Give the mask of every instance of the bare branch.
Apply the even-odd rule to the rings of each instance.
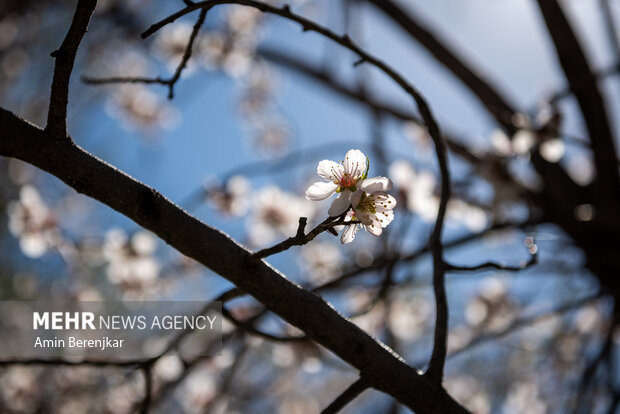
[[[620,207],[620,179],[617,162],[616,151],[603,97],[598,87],[596,77],[590,68],[589,63],[581,46],[561,7],[556,0],[538,0],[537,2],[556,50],[557,57],[581,110],[588,131],[598,173],[595,183],[599,188],[596,194],[603,199],[597,204],[599,209],[606,209],[605,213],[615,215]]]
[[[81,77],[83,82],[94,85],[99,85],[117,83],[131,83],[154,84],[160,84],[168,87],[168,99],[174,98],[174,86],[180,78],[182,73],[190,59],[193,51],[195,40],[200,30],[204,23],[209,8],[206,7],[201,9],[198,19],[193,28],[185,50],[181,60],[176,69],[174,74],[169,78],[165,78],[159,77],[155,78],[141,77],[117,77],[101,78]],[[189,7],[195,4],[192,2],[185,2]]]
[[[507,271],[515,272],[524,270],[537,264],[537,253],[533,253],[528,260],[517,266],[510,266],[495,262],[491,261],[472,266],[462,266],[458,265],[446,264],[446,271],[468,272],[493,269]]]
[[[410,10],[405,11],[392,0],[367,0],[381,10],[424,47],[441,63],[469,88],[496,120],[510,135],[517,130],[512,123],[512,115],[516,112],[515,105],[499,92],[499,88],[480,75],[481,71],[457,53],[441,40],[439,36],[423,25],[413,14]]]
[[[369,385],[361,378],[352,384],[340,395],[327,407],[320,414],[335,414],[342,410],[346,405],[352,401],[364,391],[369,388]]]
[[[66,125],[69,82],[73,67],[78,47],[87,29],[92,14],[96,6],[97,0],[79,0],[77,4],[75,13],[72,22],[64,40],[58,50],[52,52],[51,56],[55,58],[55,65],[53,79],[51,87],[50,100],[48,112],[47,123],[45,130],[56,139],[64,140],[68,138]]]

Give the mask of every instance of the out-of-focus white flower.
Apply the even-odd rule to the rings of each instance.
[[[596,174],[594,164],[591,158],[585,154],[579,153],[566,158],[568,158],[568,162],[566,168],[568,174],[578,185],[585,186],[592,182]]]
[[[425,222],[432,222],[436,219],[439,207],[439,197],[434,193],[437,186],[435,175],[426,171],[415,171],[408,161],[402,160],[396,160],[389,166],[389,173],[393,180],[396,187],[405,198],[407,207],[410,211],[416,214]],[[449,222],[454,222],[462,224],[472,231],[479,231],[485,228],[488,220],[486,213],[481,209],[460,199],[452,198],[448,204],[446,218]]]
[[[301,262],[303,267],[307,272],[312,282],[318,284],[324,283],[336,276],[339,272],[342,261],[342,254],[339,248],[328,242],[315,242],[310,244],[304,245],[301,249]]]
[[[158,244],[151,233],[144,231],[138,231],[129,239],[123,230],[113,229],[106,233],[103,249],[104,256],[108,263],[107,272],[108,279],[114,284],[126,289],[128,293],[142,294],[154,285],[159,275],[160,269],[159,261],[153,256]]]
[[[216,208],[226,214],[237,216],[244,215],[248,210],[250,201],[249,198],[251,187],[249,180],[244,176],[240,175],[235,175],[227,180],[224,188],[218,188],[210,189],[208,195],[208,200],[215,205]]]
[[[37,383],[37,372],[32,367],[15,366],[7,368],[0,378],[0,392],[3,402],[8,410],[15,412],[34,412],[38,404],[38,398],[40,395],[40,388]]]
[[[155,54],[166,63],[166,65],[171,71],[175,71],[186,51],[193,28],[191,24],[187,22],[181,22],[169,25],[160,31],[153,45]],[[192,58],[187,63],[184,74],[190,74],[195,68]]]
[[[163,101],[160,96],[150,91],[143,85],[132,84],[119,87],[108,102],[106,108],[111,115],[120,119],[124,127],[129,130],[138,127],[149,130],[159,127],[172,128],[177,125],[180,118],[180,113],[172,106]]]
[[[428,323],[431,319],[431,307],[427,299],[422,297],[408,298],[397,297],[392,301],[389,313],[389,323],[393,334],[399,339],[405,341],[413,341],[421,337]]]
[[[279,154],[283,153],[287,149],[291,139],[291,131],[287,122],[280,118],[271,116],[267,118],[263,118],[258,122],[255,123],[255,127],[253,133],[253,137],[256,147],[264,152]]]
[[[547,407],[543,400],[540,398],[539,391],[539,386],[532,381],[522,381],[513,385],[509,391],[503,406],[503,412],[507,414],[545,414],[547,411]]]
[[[236,35],[253,35],[257,29],[261,19],[262,19],[262,13],[257,9],[240,5],[233,5],[228,8],[227,19],[227,26],[232,33]]]
[[[185,412],[193,414],[202,413],[206,405],[216,396],[217,388],[217,384],[211,373],[205,369],[193,370],[184,381],[181,387],[177,388],[175,395],[177,399],[182,405]]]
[[[208,70],[222,70],[232,77],[239,78],[247,74],[252,64],[252,60],[254,53],[254,44],[247,39],[238,39],[219,31],[210,31],[200,36],[198,43],[198,48],[202,63]]]
[[[293,194],[284,191],[274,185],[263,188],[254,194],[251,204],[252,212],[248,221],[248,230],[250,242],[255,245],[263,245],[273,240],[278,236],[293,236],[297,229],[300,216],[309,218],[313,215],[314,209],[311,204]]]
[[[394,219],[394,215],[393,210],[396,205],[396,201],[394,197],[385,193],[367,193],[363,191],[358,191],[352,198],[353,211],[347,214],[345,221],[357,220],[361,222],[359,225],[351,225],[345,226],[341,236],[341,241],[343,244],[350,243],[355,237],[358,228],[362,227],[373,235],[378,236],[382,233],[383,229],[389,225]]]
[[[19,239],[20,248],[25,255],[32,258],[37,258],[42,256],[49,248],[57,246],[61,243],[60,235],[56,223],[55,217],[42,200],[36,188],[30,185],[27,185],[21,188],[19,200],[9,203],[7,210],[9,218],[8,228],[11,233]]]
[[[243,113],[251,117],[260,116],[269,104],[277,84],[276,74],[267,64],[261,63],[256,63],[252,65],[252,69],[244,79],[244,88],[240,105]]]
[[[446,389],[454,398],[473,412],[477,414],[488,414],[491,409],[491,400],[489,395],[482,387],[480,383],[474,377],[462,375],[445,378],[444,385]]]
[[[563,141],[559,139],[551,139],[543,142],[540,146],[540,152],[543,158],[550,162],[554,163],[559,162],[562,158],[565,152],[565,146]]]

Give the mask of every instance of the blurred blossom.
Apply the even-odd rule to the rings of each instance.
[[[568,175],[578,184],[582,186],[589,185],[593,180],[596,173],[594,165],[591,158],[581,152],[568,157],[566,168]]]
[[[122,124],[127,130],[131,130],[136,127],[148,130],[154,130],[161,127],[166,128],[172,128],[176,126],[180,119],[180,114],[178,110],[164,101],[160,96],[150,91],[144,85],[130,84],[126,84],[118,87],[109,100],[106,107],[110,115],[119,118]]]
[[[231,5],[227,10],[227,25],[230,31],[235,35],[254,35],[262,18],[262,13],[257,9],[240,5]]]
[[[562,158],[565,152],[565,147],[563,141],[559,139],[551,139],[547,140],[540,145],[540,152],[543,158],[550,162],[555,163],[559,162]]]
[[[253,52],[254,44],[243,39],[237,39],[222,32],[212,30],[205,33],[200,36],[197,43],[202,65],[209,70],[222,70],[232,77],[239,78],[247,74],[252,64]]]
[[[0,21],[0,50],[2,50],[9,47],[16,38],[18,33],[18,28],[16,22],[8,18]]]
[[[26,50],[19,48],[13,48],[6,53],[2,58],[2,68],[4,76],[9,79],[16,78],[26,70],[30,62],[30,58]]]
[[[288,344],[282,344],[274,343],[271,349],[272,361],[275,365],[283,368],[292,366],[295,361],[295,354],[293,348]]]
[[[477,379],[473,377],[465,375],[459,375],[457,376],[449,376],[445,379],[444,384],[445,389],[459,402],[476,414],[488,414],[491,410],[491,399],[489,395],[484,389]]]
[[[539,394],[540,386],[531,381],[521,381],[512,385],[509,391],[503,406],[503,412],[506,414],[544,414],[548,412],[546,404],[541,398]]]
[[[291,396],[284,396],[278,407],[277,414],[304,414],[317,413],[321,411],[321,407],[316,397],[309,395],[295,395]]]
[[[512,145],[508,136],[501,130],[497,129],[492,131],[490,137],[490,141],[492,150],[497,154],[501,156],[509,156],[513,155]]]
[[[35,175],[35,169],[31,165],[19,160],[11,158],[8,163],[8,172],[11,179],[15,184],[21,185],[25,185],[33,179]]]
[[[136,404],[140,403],[142,399],[142,393],[144,388],[143,381],[143,377],[139,375],[116,384],[107,391],[106,405],[108,410],[117,414],[129,414],[134,412]]]
[[[42,200],[36,188],[29,185],[21,187],[19,200],[10,202],[7,208],[9,219],[8,227],[11,233],[19,239],[19,244],[22,251],[26,256],[33,258],[39,258],[51,248],[59,246],[62,242],[55,217]]]
[[[183,361],[176,355],[166,355],[159,358],[153,367],[153,373],[154,377],[159,379],[165,382],[173,381],[180,377],[184,370]]]
[[[153,256],[157,243],[153,235],[145,231],[138,231],[129,239],[122,229],[112,229],[106,233],[103,249],[103,253],[108,263],[107,270],[107,275],[110,282],[123,288],[128,294],[141,296],[149,291],[155,284],[159,275],[160,269],[159,261]]]
[[[527,155],[530,151],[532,147],[536,144],[536,137],[534,131],[527,129],[519,129],[514,135],[512,139],[512,147],[515,153],[521,155]]]
[[[235,175],[227,180],[223,188],[213,188],[208,190],[208,200],[220,211],[226,214],[234,216],[242,216],[248,211],[250,200],[250,194],[251,186],[250,182],[245,176],[239,175]]]
[[[580,308],[575,314],[573,322],[575,327],[580,334],[591,334],[599,330],[602,326],[603,320],[603,316],[598,306],[594,305],[587,305]]]
[[[404,126],[405,133],[407,138],[408,138],[413,142],[417,149],[422,150],[424,154],[428,154],[432,149],[432,141],[429,136],[426,128],[416,123],[412,122],[406,122]]]
[[[180,63],[188,45],[191,34],[193,30],[193,26],[189,23],[184,21],[169,25],[160,30],[153,45],[155,54],[166,63],[166,65],[171,72],[174,72]],[[194,59],[190,59],[187,64],[184,70],[185,75],[192,73],[195,68]]]
[[[392,300],[389,316],[389,322],[392,333],[399,339],[405,341],[413,341],[418,339],[423,335],[427,325],[431,318],[432,313],[429,301],[423,297],[417,297],[401,298],[397,297]]]
[[[311,282],[315,285],[319,285],[335,278],[339,273],[342,263],[342,254],[339,247],[329,242],[316,242],[304,245],[301,249],[301,265],[307,273]]]
[[[283,154],[288,148],[292,138],[291,130],[288,124],[285,120],[273,117],[269,117],[252,124],[253,133],[252,137],[257,148],[267,153],[279,154]]]
[[[277,186],[272,185],[263,188],[254,194],[251,204],[251,214],[248,221],[248,230],[250,242],[254,245],[261,246],[266,244],[274,240],[278,237],[290,237],[295,235],[298,227],[299,218],[302,217],[312,218],[314,210],[312,205],[294,194],[283,191]]]
[[[404,160],[396,160],[389,166],[389,173],[401,195],[405,200],[408,209],[419,216],[424,222],[435,222],[439,207],[439,197],[434,193],[437,186],[436,178],[431,172],[425,171],[416,172],[410,163]],[[460,199],[452,198],[448,204],[446,218],[447,222],[462,224],[472,231],[481,231],[487,226],[488,218],[484,210]]]
[[[3,402],[9,410],[22,413],[34,413],[38,405],[38,399],[41,389],[37,381],[37,373],[32,367],[14,366],[6,369],[0,378],[0,391]]]
[[[211,373],[203,366],[198,369],[192,371],[184,380],[181,386],[175,390],[175,395],[186,413],[193,414],[203,413],[206,405],[217,395],[217,384],[215,379]]]
[[[244,79],[244,88],[241,100],[241,109],[244,114],[250,116],[260,116],[263,111],[267,109],[269,105],[276,86],[276,73],[266,63],[257,63],[252,66],[252,69]]]
[[[512,300],[509,296],[506,288],[502,281],[495,277],[490,277],[483,281],[477,295],[468,302],[465,308],[465,320],[472,327],[485,331],[497,332],[506,329],[517,317],[518,306]]]

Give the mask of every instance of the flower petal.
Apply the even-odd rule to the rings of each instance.
[[[359,226],[357,225],[359,224],[355,224],[346,226],[345,227],[341,235],[341,242],[342,244],[346,244],[352,242],[354,239]]]
[[[385,177],[378,176],[373,178],[363,180],[360,184],[359,188],[363,191],[370,193],[389,191],[392,187],[392,182],[389,178]]]
[[[361,177],[366,169],[366,157],[362,151],[356,149],[354,150],[352,149],[347,152],[345,156],[344,165],[344,172],[348,173],[352,177]]]
[[[373,217],[374,219],[372,223],[368,225],[365,225],[366,230],[375,236],[379,236],[382,232],[382,228],[380,222],[375,218],[377,217]]]
[[[336,217],[345,212],[348,208],[351,203],[351,197],[353,193],[349,191],[342,191],[339,195],[332,203],[328,211],[329,217]]]
[[[396,206],[396,200],[393,196],[386,194],[383,193],[379,194],[374,194],[373,196],[374,202],[373,202],[376,212],[380,212],[393,210]]]
[[[306,199],[314,201],[319,201],[327,198],[333,194],[338,187],[336,183],[330,182],[318,182],[313,184],[307,189],[306,194]]]
[[[342,165],[330,160],[323,160],[318,163],[317,171],[318,175],[327,180],[331,181],[335,181],[342,177],[344,171],[344,167]]]

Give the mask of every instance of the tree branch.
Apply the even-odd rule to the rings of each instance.
[[[607,207],[606,213],[616,215],[620,205],[620,179],[617,162],[616,151],[604,101],[598,86],[596,77],[590,68],[589,63],[579,42],[562,9],[556,0],[536,0],[554,45],[559,62],[583,115],[590,139],[598,175],[595,182],[599,187],[597,193],[602,198],[597,206],[601,209]]]
[[[78,47],[87,29],[92,14],[96,6],[97,0],[79,0],[77,4],[75,13],[72,22],[64,40],[58,50],[52,52],[51,56],[55,58],[55,65],[53,79],[51,87],[50,100],[47,121],[46,130],[53,138],[61,140],[67,139],[67,129],[66,125],[69,82],[75,59]]]
[[[369,385],[361,378],[352,384],[340,395],[327,407],[320,414],[335,414],[342,410],[346,405],[352,401],[364,391],[369,388]]]
[[[329,217],[313,229],[307,234],[305,234],[305,229],[307,222],[307,217],[300,217],[296,235],[285,240],[269,248],[263,249],[253,254],[253,257],[257,259],[261,259],[286,250],[294,246],[299,246],[304,245],[313,240],[317,236],[323,232],[332,230],[334,227],[339,226],[356,225],[360,223],[359,221],[344,221],[343,216],[339,217]]]
[[[249,252],[228,236],[196,219],[169,201],[156,191],[86,152],[71,142],[58,142],[45,139],[44,131],[0,108],[0,155],[18,158],[54,175],[79,192],[102,202],[154,233],[181,253],[205,265],[260,301],[269,309],[359,370],[374,388],[389,394],[418,413],[463,413],[468,412],[457,403],[440,387],[426,380],[389,349],[339,314],[323,299],[295,284],[262,261],[256,261]]]
[[[198,19],[193,28],[185,50],[181,60],[176,69],[174,74],[168,79],[159,77],[155,78],[139,77],[117,77],[101,78],[81,77],[83,82],[94,85],[99,85],[115,83],[132,83],[155,84],[160,84],[168,87],[168,99],[173,99],[174,95],[174,86],[180,78],[183,71],[192,55],[195,40],[200,30],[204,23],[209,7],[206,7],[201,9]],[[195,3],[186,3],[189,7]]]
[[[468,87],[496,120],[510,135],[517,131],[512,122],[512,116],[516,111],[515,106],[504,96],[498,90],[488,79],[484,79],[479,75],[480,71],[449,47],[434,33],[415,18],[411,11],[405,11],[392,0],[367,0],[388,16],[413,38],[429,51],[434,57],[457,77],[464,85]]]

